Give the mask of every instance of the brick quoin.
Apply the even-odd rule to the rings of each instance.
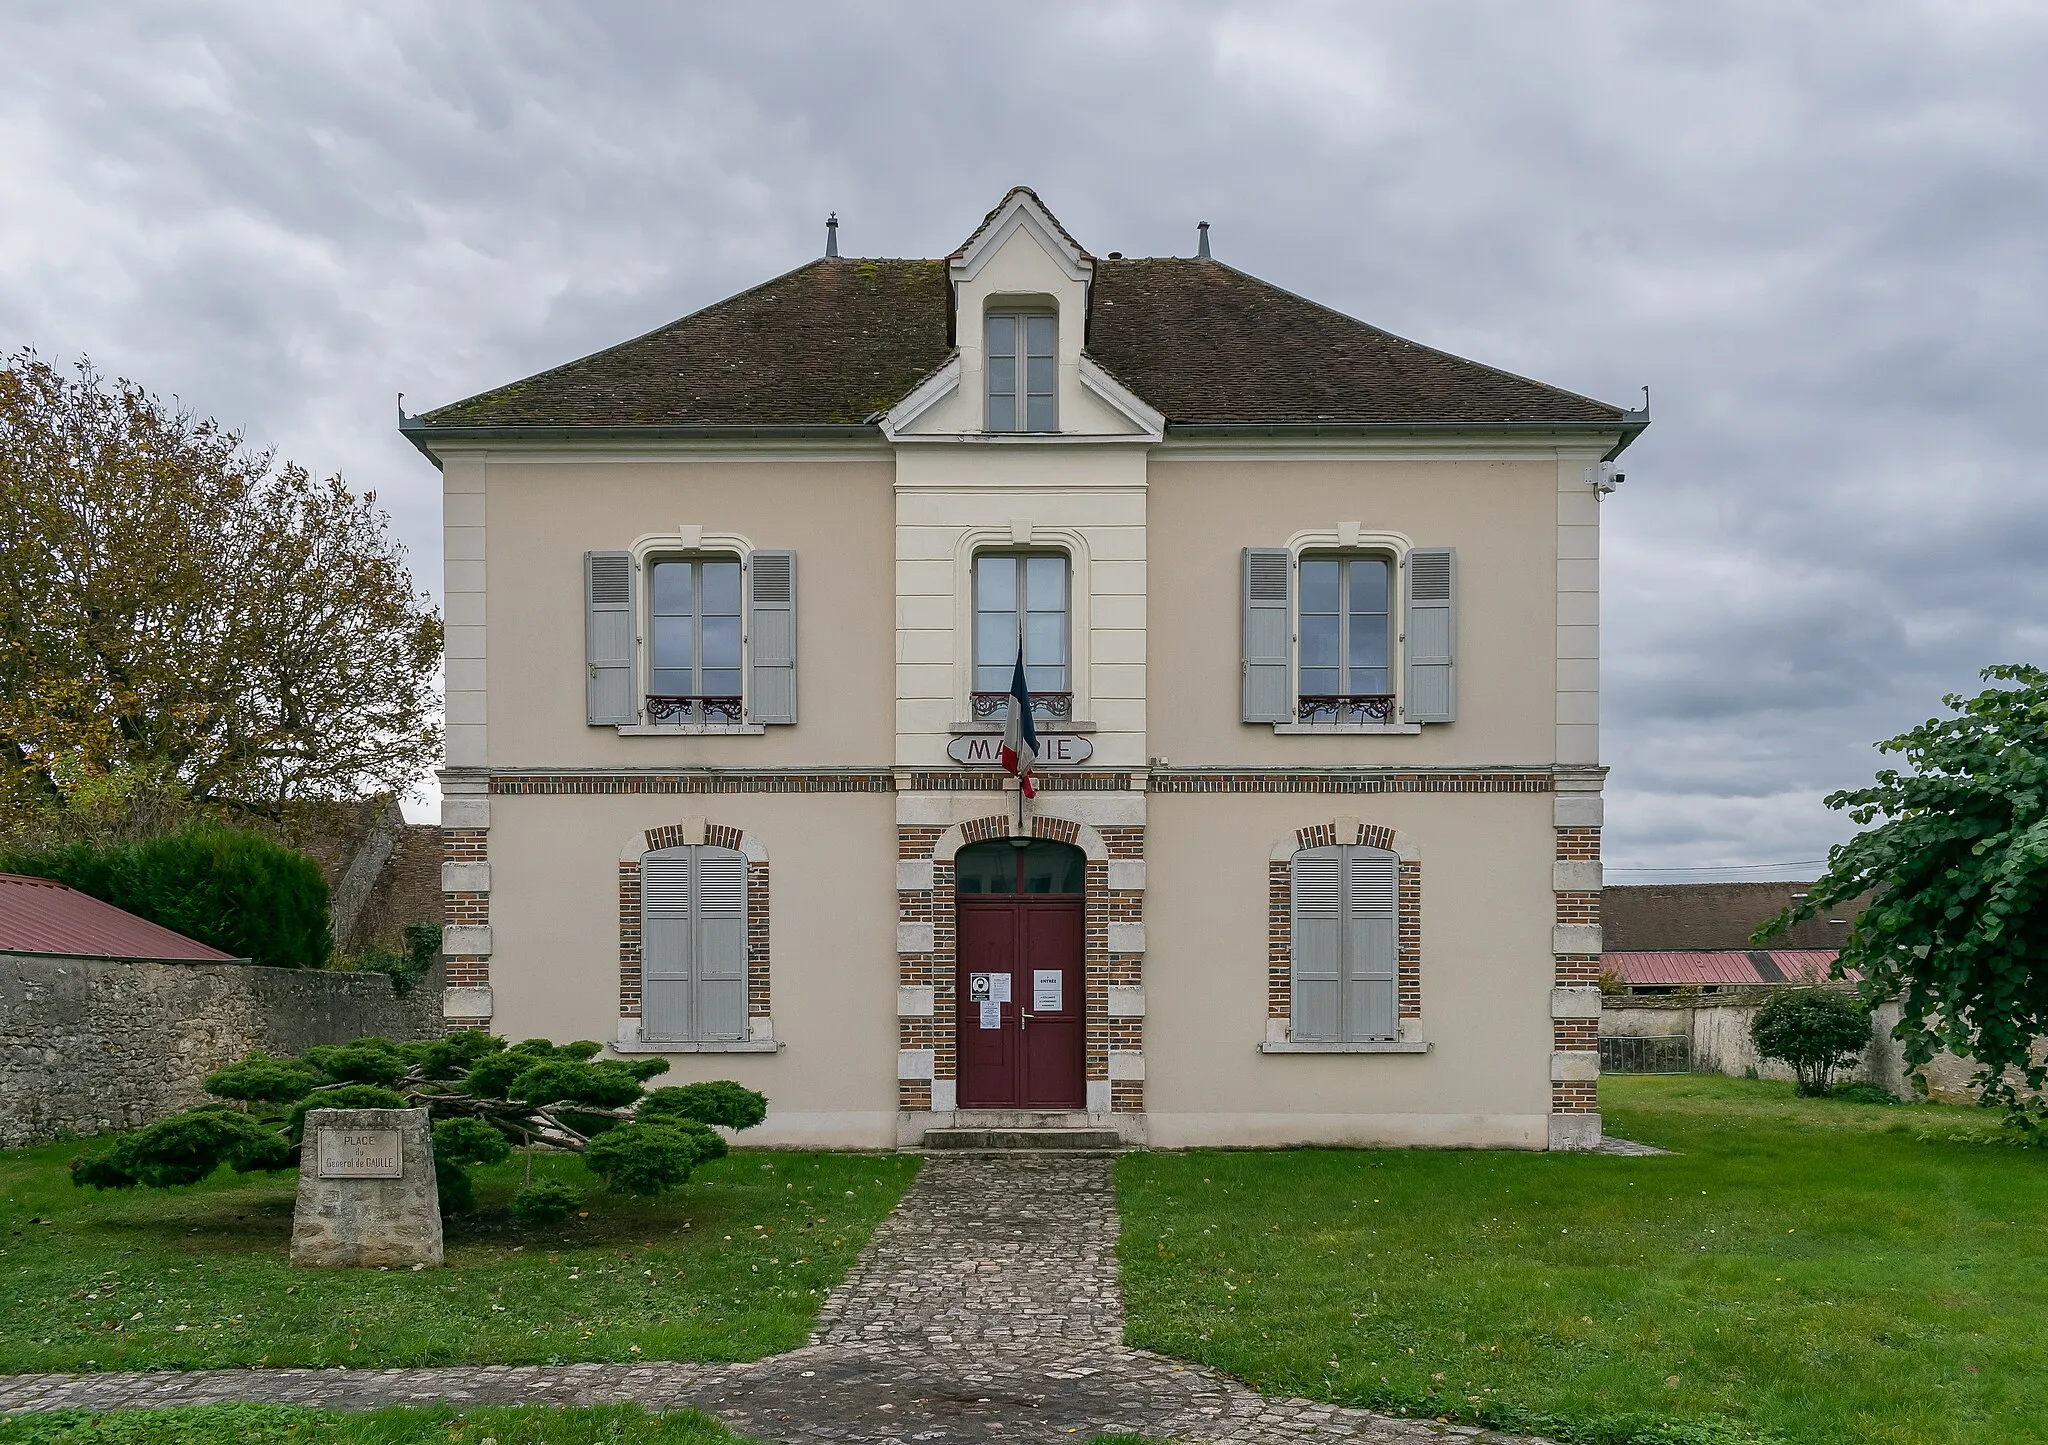
[[[441,837],[444,861],[458,863],[479,863],[488,861],[488,830],[472,828],[441,828]],[[444,923],[462,925],[488,925],[490,921],[489,894],[475,892],[443,893]],[[490,985],[490,966],[488,958],[471,955],[444,956],[444,986],[451,988],[478,988]],[[487,1029],[489,1018],[451,1018],[443,1021],[450,1031],[469,1031]]]
[[[1597,1080],[1554,1082],[1551,1087],[1551,1113],[1558,1115],[1598,1113]],[[1555,856],[1561,861],[1598,861],[1601,855],[1601,831],[1598,827],[1557,827]],[[1596,891],[1560,891],[1555,894],[1555,921],[1561,925],[1598,925],[1600,921],[1600,894]],[[1585,987],[1599,984],[1602,963],[1598,954],[1558,954],[1554,963],[1554,981],[1557,987]],[[1553,1020],[1553,1051],[1598,1053],[1598,1019]]]

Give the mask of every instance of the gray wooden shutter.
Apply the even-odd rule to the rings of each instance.
[[[1287,548],[1243,548],[1241,572],[1242,616],[1242,719],[1247,722],[1286,722],[1292,720],[1292,692],[1290,684],[1290,614],[1292,559]]]
[[[646,854],[641,861],[642,912],[641,927],[641,1007],[643,1040],[676,1041],[692,1037],[690,1002],[694,938],[692,915],[692,862],[689,848],[673,848]]]
[[[696,848],[696,980],[694,1004],[695,1036],[700,1039],[738,1040],[747,1037],[747,884],[745,855],[733,850],[708,846]]]
[[[585,552],[584,563],[586,608],[587,718],[588,724],[631,724],[637,720],[633,594],[633,558],[628,552]]]
[[[1393,852],[1355,845],[1345,848],[1345,1036],[1348,1041],[1393,1040],[1397,1034],[1397,895],[1398,861]]]
[[[796,680],[795,553],[791,551],[756,551],[749,563],[752,575],[750,637],[751,659],[750,714],[753,722],[764,724],[794,724],[796,720]]]
[[[1295,1042],[1336,1042],[1342,1038],[1342,948],[1344,927],[1342,849],[1326,847],[1298,851],[1292,859],[1292,1015],[1290,1037]]]
[[[1406,600],[1404,620],[1406,674],[1405,721],[1414,723],[1449,722],[1456,718],[1455,643],[1456,554],[1453,548],[1415,548],[1408,553],[1404,567]]]

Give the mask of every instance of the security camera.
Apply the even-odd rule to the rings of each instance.
[[[1586,471],[1586,480],[1602,498],[1618,489],[1626,480],[1626,474],[1615,469],[1611,463],[1603,462],[1590,467]]]

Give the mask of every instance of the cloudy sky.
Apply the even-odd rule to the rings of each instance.
[[[1221,259],[1411,337],[1624,404],[1651,385],[1655,417],[1606,513],[1608,860],[1617,868],[1743,867],[1818,859],[1845,831],[1819,797],[1870,775],[1870,741],[1915,724],[1989,662],[2048,658],[2048,519],[2040,439],[2048,345],[2048,8],[2037,4],[1354,4],[709,5],[584,3],[104,4],[0,0],[0,348],[93,359],[376,493],[395,516],[423,585],[439,590],[436,474],[393,434],[396,393],[417,411],[636,334],[815,255],[833,207],[849,254],[944,255],[1010,183],[1032,183],[1092,250],[1186,255],[1207,218]]]

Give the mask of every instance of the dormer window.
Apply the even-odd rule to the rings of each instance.
[[[1057,325],[1053,314],[1037,312],[995,312],[987,316],[987,430],[991,432],[1049,432],[1056,429],[1055,385]]]

